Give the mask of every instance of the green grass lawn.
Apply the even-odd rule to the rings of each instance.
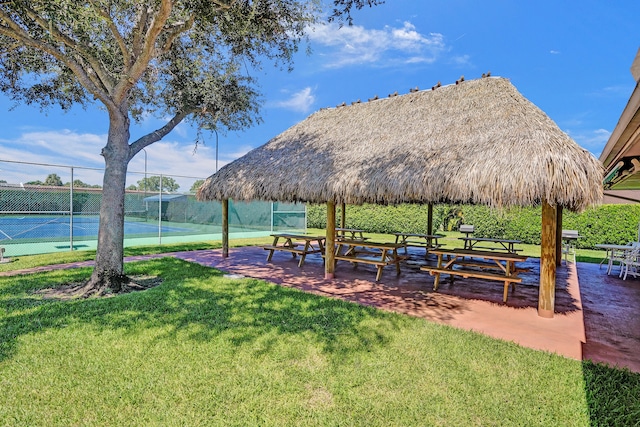
[[[252,279],[229,279],[216,270],[170,257],[126,264],[126,274],[160,276],[164,283],[150,290],[107,298],[64,301],[45,300],[34,291],[87,279],[91,268],[72,269],[1,278],[0,289],[0,425],[21,426],[115,425],[258,425],[287,426],[324,425],[399,426],[436,425],[634,425],[640,417],[640,375],[587,362],[583,363],[423,320],[317,296]]]
[[[45,300],[35,291],[89,278],[90,267],[0,278],[0,425],[19,426],[118,425],[274,425],[352,425],[373,426],[456,425],[640,425],[640,375],[594,363],[577,361],[419,319],[317,296],[252,279],[227,279],[217,270],[169,257],[126,264],[126,274],[161,276],[163,284],[150,290],[107,298],[64,301]],[[22,257],[1,266],[7,270],[94,258],[95,251],[79,251]],[[219,241],[187,244],[126,248],[126,256],[221,247]],[[455,233],[442,240],[449,247],[460,246]],[[235,245],[266,243],[267,238],[231,242]],[[526,255],[539,256],[539,247],[523,245]],[[372,240],[389,241],[394,236],[372,235]]]

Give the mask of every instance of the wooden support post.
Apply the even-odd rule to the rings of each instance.
[[[556,272],[556,221],[557,219],[556,208],[544,200],[542,204],[542,219],[541,242],[540,275],[538,310],[539,317],[554,318]]]
[[[346,228],[346,205],[347,204],[343,203],[341,205],[341,228]]]
[[[562,224],[563,210],[562,206],[557,206],[556,211],[557,211],[556,218],[556,266],[561,266],[562,260],[562,242],[563,244],[562,237]]]
[[[222,254],[223,258],[229,257],[229,222],[228,218],[229,206],[229,199],[223,199],[222,202],[222,250],[223,248]]]
[[[427,219],[427,234],[432,235],[433,235],[433,204],[429,202],[428,206]]]
[[[335,241],[336,215],[335,202],[329,201],[327,204],[327,222],[326,229],[325,252],[325,279],[333,279],[335,270]]]

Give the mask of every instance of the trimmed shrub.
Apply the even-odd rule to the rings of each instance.
[[[434,205],[433,214],[433,230],[456,231],[461,224],[473,224],[475,228],[474,236],[522,240],[523,243],[540,245],[541,236],[541,207],[517,207],[500,210],[482,206],[460,205],[443,205]],[[640,219],[640,204],[623,204],[619,205],[604,205],[590,209],[578,214],[563,210],[563,229],[578,230],[581,237],[577,242],[578,248],[593,248],[597,243],[623,244],[638,240],[638,230]],[[391,233],[396,232],[425,233],[427,221],[427,205],[407,204],[388,206],[366,204],[361,206],[346,206],[346,226],[374,233]],[[326,205],[309,205],[307,212],[308,226],[314,228],[326,228]],[[337,209],[337,222],[340,217],[340,209]]]
[[[374,233],[389,233],[398,232],[425,233],[427,227],[428,205],[406,204],[387,206],[367,204],[359,206],[346,205],[346,227],[360,229]],[[326,205],[307,205],[307,226],[313,228],[326,228]],[[443,210],[437,206],[433,208],[433,229],[439,229],[443,221]],[[340,222],[341,211],[338,206],[335,221]]]

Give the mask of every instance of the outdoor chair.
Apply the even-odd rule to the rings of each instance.
[[[633,250],[625,251],[624,259],[620,262],[621,270],[619,276],[626,281],[627,275],[631,274],[636,278],[639,273],[638,268],[640,265],[640,243],[634,242],[632,246]]]
[[[562,230],[562,238],[563,242],[562,247],[562,253],[564,254],[565,264],[568,262],[568,258],[570,255],[573,259],[574,264],[575,263],[576,257],[576,240],[580,237],[577,230]]]
[[[613,270],[613,266],[617,263],[620,268],[619,277],[621,277],[624,273],[624,269],[625,261],[630,252],[632,247],[638,247],[640,244],[639,242],[630,242],[626,245],[631,249],[624,249],[620,250],[614,249],[611,252],[611,257],[610,262],[611,266],[610,270]],[[608,274],[611,272],[609,270]]]

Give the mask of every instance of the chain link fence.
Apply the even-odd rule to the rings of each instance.
[[[4,257],[83,249],[96,249],[102,191],[99,185],[91,185],[87,182],[102,182],[102,169],[0,160],[0,247],[4,248]],[[163,181],[171,183],[177,180],[194,183],[203,177],[160,175],[155,189],[146,187],[151,181],[146,173],[128,172],[125,194],[125,209],[124,246],[131,246],[221,239],[222,210],[219,202],[207,202],[197,201],[193,192],[172,192],[160,191],[164,186]],[[306,231],[306,206],[302,204],[267,202],[229,202],[229,220],[230,238],[261,237],[275,231]]]

